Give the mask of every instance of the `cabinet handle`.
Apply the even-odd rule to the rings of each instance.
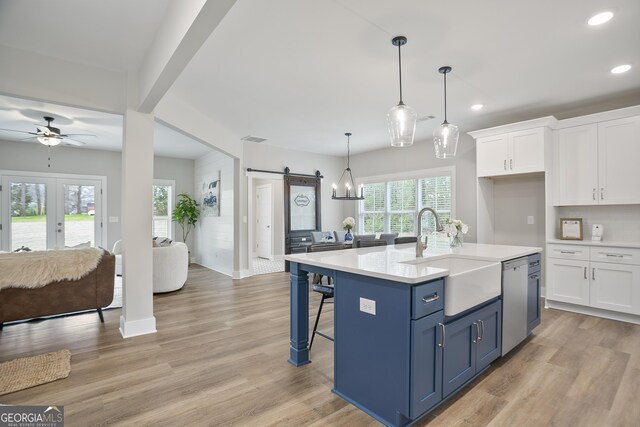
[[[592,280],[596,280],[595,275],[595,268],[592,268]]]
[[[561,250],[560,253],[565,254],[573,254],[577,253],[575,251]]]
[[[506,172],[507,170],[506,161],[507,163],[506,158],[503,163],[503,167]]]
[[[484,337],[484,324],[483,320],[479,320],[478,322],[480,323],[481,329],[481,334],[478,340],[478,341],[482,341]]]
[[[587,277],[587,268],[585,265],[584,270],[584,278],[586,281]]]
[[[439,343],[439,347],[444,348],[445,346],[445,325],[442,323],[438,323],[441,329],[441,342]]]
[[[513,170],[513,159],[510,159],[510,169]]]
[[[596,199],[596,188],[593,188],[593,191],[592,196],[594,202]]]
[[[600,200],[604,200],[604,188],[601,188],[600,195]]]
[[[435,293],[428,297],[426,296],[422,298],[423,303],[428,304],[426,303],[431,303],[436,301],[439,300],[440,296],[436,293]]]
[[[472,336],[472,342],[477,344],[480,333],[479,326],[477,322],[473,322],[473,326],[475,326],[476,330],[476,335],[474,339]]]
[[[608,257],[611,257],[622,258],[625,256],[621,254],[604,254]]]

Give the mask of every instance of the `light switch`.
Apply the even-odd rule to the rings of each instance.
[[[109,223],[118,223],[119,221],[119,217],[117,216],[109,216]]]
[[[360,311],[363,312],[376,316],[376,301],[360,297]]]
[[[527,219],[527,224],[531,225],[534,224],[534,216],[528,216]]]

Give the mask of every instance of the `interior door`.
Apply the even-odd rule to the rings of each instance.
[[[54,220],[51,213],[54,209],[55,203],[51,193],[55,191],[52,179],[41,177],[15,176],[3,176],[2,181],[2,208],[3,228],[1,248],[6,251],[14,251],[24,246],[32,250],[45,250],[55,246],[55,235],[50,231]]]
[[[311,231],[321,231],[321,176],[318,171],[316,176],[305,176],[285,174],[284,200],[285,218],[285,254],[289,254],[299,252],[306,252],[306,248],[303,243],[311,242]],[[285,262],[285,271],[289,272],[289,261]]]
[[[264,185],[256,187],[256,233],[257,237],[256,241],[257,247],[257,257],[273,260],[272,235],[272,204],[271,185]]]
[[[79,245],[88,242],[91,247],[101,246],[102,211],[101,198],[102,189],[100,180],[58,179],[56,195],[57,196],[55,225],[56,245],[58,247]]]

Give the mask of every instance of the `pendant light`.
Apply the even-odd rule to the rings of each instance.
[[[387,117],[388,128],[391,140],[391,146],[396,147],[403,147],[412,146],[415,133],[417,114],[413,108],[403,103],[402,96],[402,83],[401,60],[401,46],[407,43],[407,38],[403,36],[397,36],[392,39],[392,44],[398,47],[399,83],[399,87],[400,99],[398,105],[389,110]]]
[[[350,139],[351,133],[348,132],[344,134],[347,136],[347,168],[343,172],[338,184],[332,183],[332,199],[337,200],[364,200],[363,187],[361,184],[359,190],[360,195],[358,197],[350,165]],[[337,191],[339,187],[345,187],[345,196],[337,196]],[[343,183],[343,178],[344,180],[344,186]]]
[[[457,149],[459,135],[459,131],[457,126],[447,122],[447,103],[446,80],[447,74],[453,70],[450,66],[443,66],[438,70],[444,77],[444,122],[434,130],[433,137],[436,158],[442,159],[455,157]]]

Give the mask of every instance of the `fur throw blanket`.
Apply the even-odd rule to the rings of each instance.
[[[77,280],[88,274],[98,266],[104,252],[100,248],[88,248],[86,249],[72,249],[10,253],[0,253],[0,290],[11,287],[28,288],[35,288],[42,287],[52,282],[67,280]]]

